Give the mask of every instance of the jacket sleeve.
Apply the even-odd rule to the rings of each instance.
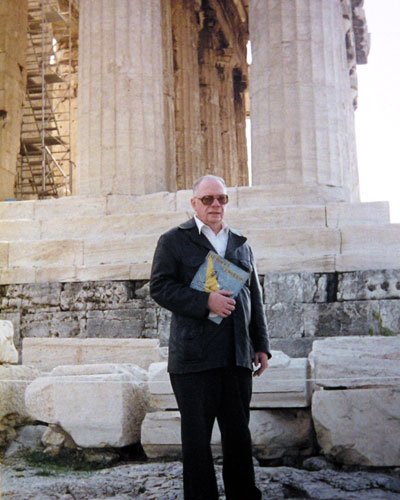
[[[177,246],[173,244],[171,235],[163,234],[159,240],[154,255],[151,273],[150,286],[150,295],[159,305],[177,314],[199,319],[206,319],[210,311],[207,306],[209,295],[208,293],[195,290],[189,286],[184,284],[179,280],[181,260],[174,250]]]
[[[250,337],[252,341],[255,352],[263,352],[267,354],[269,359],[271,356],[269,338],[267,330],[265,312],[262,297],[262,292],[257,273],[255,261],[252,251],[250,250],[251,254],[252,268],[250,288],[251,294],[251,308]]]

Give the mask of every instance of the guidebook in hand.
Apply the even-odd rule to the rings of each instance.
[[[202,265],[200,266],[193,279],[190,286],[194,289],[207,292],[216,292],[219,290],[228,290],[232,292],[232,297],[235,298],[239,293],[245,282],[249,279],[250,273],[246,271],[220,256],[211,250],[207,255]],[[221,323],[223,318],[217,315],[210,315],[209,319],[217,324]]]

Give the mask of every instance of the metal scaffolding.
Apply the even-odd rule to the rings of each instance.
[[[73,30],[77,31],[77,13],[73,0],[28,0],[28,38],[26,63],[27,77],[26,96],[24,105],[21,132],[21,145],[17,168],[16,195],[17,199],[56,197],[70,195],[72,191],[73,164],[71,154],[71,101],[73,97],[73,77],[76,73],[77,63],[76,39],[73,42]]]

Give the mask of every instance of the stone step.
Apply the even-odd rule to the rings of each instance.
[[[90,266],[106,264],[125,264],[151,262],[159,233],[153,233],[114,239],[100,235],[97,239],[81,239],[27,240],[22,243],[18,241],[0,242],[0,265],[11,267],[20,267],[79,266]],[[326,255],[340,255],[340,233],[339,229],[319,228],[286,228],[284,229],[252,229],[247,231],[248,240],[253,247],[258,259],[265,260],[276,257],[282,257],[298,259]]]
[[[37,267],[20,267],[0,268],[0,284],[11,284],[62,282],[74,282],[116,280],[149,280],[151,265],[150,261],[149,263],[109,265],[89,266],[68,266],[64,265]]]
[[[343,227],[341,230],[341,251],[336,260],[336,269],[339,271],[364,270],[373,269],[395,269],[400,267],[400,224],[386,224],[384,225],[372,225],[367,227],[353,226]]]
[[[257,258],[257,269],[260,274],[273,271],[286,272],[299,272],[303,271],[318,272],[350,271],[368,269],[395,269],[399,267],[398,258],[400,251],[400,224],[388,224],[369,226],[348,226],[338,229],[322,227],[318,228],[249,229],[246,233]],[[113,238],[79,239],[40,240],[0,242],[0,284],[52,281],[79,281],[87,279],[148,279],[154,250],[159,234],[142,234],[134,237]]]
[[[157,214],[168,212],[185,212],[190,209],[190,199],[192,195],[191,190],[183,190],[175,193],[162,192],[139,196],[109,195],[110,196],[88,198],[73,196],[54,199],[23,201],[0,202],[0,220],[29,219],[42,220],[46,219],[80,217],[146,213]],[[349,203],[340,202],[336,203],[307,199],[300,201],[296,195],[292,198],[289,196],[275,203],[271,193],[272,188],[253,188],[241,187],[228,189],[230,200],[227,213],[236,209],[252,209],[271,210],[272,220],[276,217],[283,217],[285,213],[294,217],[296,212],[302,213],[304,207],[318,208],[325,210],[326,224],[330,227],[351,223],[389,223],[389,206],[387,202]],[[282,211],[276,210],[279,206]]]
[[[49,239],[74,239],[125,238],[135,235],[160,234],[190,218],[192,213],[180,211],[174,212],[166,212],[161,217],[159,213],[145,213],[116,215],[69,217],[55,220],[53,219],[33,220],[26,219],[0,220],[0,240],[13,241]],[[294,212],[292,207],[269,209],[246,209],[242,210],[234,209],[226,216],[227,223],[245,233],[248,227],[256,229],[266,229],[278,227],[326,227],[325,207],[300,207]]]
[[[90,205],[93,209],[92,215],[87,215],[83,206],[79,208],[81,215],[65,213],[64,217],[50,218],[35,205],[29,217],[22,218],[24,206],[22,204],[19,213],[15,205],[14,214],[10,213],[11,218],[0,219],[0,241],[8,241],[72,239],[125,238],[134,235],[159,234],[177,225],[191,217],[193,213],[188,210],[171,211],[162,213],[153,212],[130,214],[106,214],[100,215],[95,213],[95,207],[101,210],[101,204]],[[227,211],[226,220],[229,225],[247,234],[248,228],[269,230],[276,228],[334,228],[343,227],[349,224],[354,225],[389,224],[389,215],[384,203],[371,203],[369,204],[350,204],[319,206],[288,206],[244,209],[234,208]]]

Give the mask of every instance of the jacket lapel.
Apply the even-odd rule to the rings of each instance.
[[[212,245],[204,234],[202,233],[199,234],[197,226],[194,217],[188,221],[184,223],[179,226],[180,229],[184,229],[189,238],[197,245],[201,246],[209,250],[216,252],[215,248]]]
[[[225,254],[225,258],[228,259],[233,257],[235,253],[236,249],[243,245],[247,240],[247,238],[243,236],[235,230],[231,229],[229,232],[229,234],[226,252]]]

